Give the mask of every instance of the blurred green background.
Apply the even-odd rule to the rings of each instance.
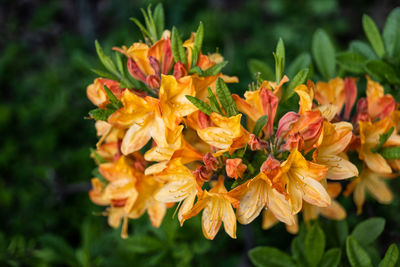
[[[89,157],[89,148],[95,146],[96,138],[93,121],[83,120],[92,106],[86,97],[86,87],[96,77],[88,68],[100,66],[94,47],[94,39],[99,40],[106,52],[113,46],[129,45],[141,37],[137,27],[128,19],[133,16],[142,19],[139,8],[158,1],[87,0],[55,1],[3,0],[0,4],[0,178],[0,265],[25,266],[139,266],[154,265],[177,266],[194,265],[249,266],[245,251],[257,245],[272,245],[287,250],[292,238],[281,224],[268,231],[262,231],[260,218],[247,227],[238,226],[238,240],[233,240],[221,232],[212,243],[203,238],[198,217],[188,222],[181,230],[172,213],[168,213],[160,229],[152,229],[146,216],[130,224],[130,239],[120,240],[120,230],[109,229],[106,218],[100,215],[102,208],[90,203],[87,192],[90,188],[91,172],[95,165]],[[240,77],[240,83],[232,87],[235,92],[243,93],[252,78],[247,66],[249,58],[257,58],[273,65],[272,52],[280,36],[285,42],[288,62],[301,52],[310,50],[311,36],[319,26],[330,34],[338,49],[346,49],[350,40],[363,37],[361,18],[363,13],[367,13],[381,26],[398,1],[371,0],[367,1],[311,0],[296,1],[290,0],[189,0],[163,0],[167,27],[177,26],[186,38],[201,20],[205,26],[204,52],[214,52],[216,47],[230,63],[224,72]],[[387,217],[387,227],[380,241],[384,250],[390,242],[400,242],[399,218],[399,196],[392,205],[384,206],[369,201],[361,218],[372,216]],[[340,200],[348,207],[350,225],[358,221],[352,200],[344,198]],[[392,183],[399,189],[399,181]]]

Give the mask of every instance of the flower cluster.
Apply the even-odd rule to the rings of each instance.
[[[128,218],[135,219],[147,212],[153,226],[159,227],[168,208],[177,209],[177,216],[182,226],[183,222],[202,212],[202,227],[205,238],[213,239],[223,223],[227,234],[235,239],[237,221],[242,224],[249,224],[262,213],[262,226],[265,230],[280,221],[285,223],[289,232],[298,232],[298,215],[301,211],[306,221],[314,219],[320,214],[332,219],[343,219],[346,215],[345,209],[334,199],[341,193],[341,180],[353,178],[345,190],[344,195],[353,194],[360,213],[367,189],[380,203],[389,203],[393,195],[381,179],[395,177],[400,165],[398,147],[400,143],[400,115],[393,97],[385,94],[382,86],[367,77],[366,98],[357,99],[357,81],[353,78],[337,78],[327,82],[288,84],[289,78],[278,74],[276,82],[258,80],[243,96],[231,95],[226,83],[238,82],[237,78],[224,75],[220,71],[226,63],[220,54],[202,54],[203,25],[183,43],[177,30],[161,31],[159,25],[148,23],[147,30],[139,23],[145,34],[145,42],[134,43],[130,47],[113,48],[126,59],[118,57],[116,64],[98,48],[100,59],[111,74],[103,75],[87,87],[87,94],[92,103],[99,108],[89,112],[95,123],[99,140],[92,155],[98,165],[89,195],[93,202],[108,207],[104,213],[112,227],[122,226],[122,236],[127,237]],[[282,106],[288,98],[298,100],[288,111]],[[157,21],[149,10],[147,16]]]

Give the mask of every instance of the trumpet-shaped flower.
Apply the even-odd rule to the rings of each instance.
[[[220,177],[216,185],[209,191],[203,191],[196,203],[189,212],[183,215],[183,219],[188,219],[195,216],[203,210],[202,217],[202,228],[204,236],[212,241],[218,232],[223,221],[224,227],[226,233],[233,238],[236,238],[236,217],[232,205],[236,208],[240,202],[238,200],[230,196],[225,187],[223,178]]]
[[[323,125],[323,136],[321,144],[319,145],[314,153],[314,157],[317,163],[328,167],[328,171],[326,177],[328,179],[332,179],[337,180],[342,179],[346,179],[354,176],[358,176],[358,170],[356,166],[341,156],[341,153],[345,151],[346,148],[349,144],[352,139],[352,130],[353,128],[351,124],[347,122],[330,123],[325,121]]]

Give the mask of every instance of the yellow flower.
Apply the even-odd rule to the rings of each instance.
[[[270,179],[262,171],[258,175],[232,190],[230,194],[234,197],[239,199],[240,203],[239,207],[236,212],[238,221],[242,224],[249,224],[258,216],[263,209],[268,209],[273,213],[275,217],[289,225],[293,224],[295,219],[292,214],[290,206],[284,195],[273,189]]]
[[[195,216],[203,210],[202,217],[202,228],[204,236],[212,241],[218,232],[223,221],[224,227],[226,233],[233,238],[236,238],[236,217],[232,205],[236,208],[239,203],[238,200],[230,196],[225,187],[223,177],[220,177],[216,185],[209,191],[203,191],[196,203],[189,212],[183,215],[183,219],[188,219]]]
[[[183,165],[181,159],[177,158],[172,160],[168,162],[167,166],[161,173],[154,174],[154,178],[161,181],[166,182],[155,195],[155,199],[159,201],[167,203],[176,202],[183,202],[178,213],[178,218],[182,226],[184,220],[182,216],[190,210],[193,206],[196,195],[198,191],[198,186],[192,173],[187,167]]]
[[[381,119],[385,117],[390,115],[395,109],[396,103],[393,97],[389,94],[384,95],[384,89],[379,83],[372,81],[367,75],[367,87],[366,92],[368,104],[368,112],[372,119],[373,120],[377,118]]]
[[[395,126],[391,118],[392,117],[386,117],[374,123],[367,121],[359,121],[360,134],[360,138],[361,144],[359,148],[359,157],[365,162],[369,169],[373,170],[375,172],[384,174],[388,174],[392,173],[392,169],[386,160],[379,153],[375,153],[370,150],[376,147],[379,143],[379,136],[387,132],[390,128]],[[396,146],[400,145],[400,137],[396,134],[395,130],[386,142],[385,142],[384,146]]]
[[[210,145],[222,150],[222,151],[233,150],[244,146],[247,142],[248,138],[248,134],[246,130],[244,130],[240,123],[241,117],[243,115],[239,114],[231,117],[225,117],[217,113],[213,112],[210,116],[211,121],[214,126],[209,127],[202,129],[197,129],[197,133],[201,139]]]
[[[302,207],[302,201],[303,199],[310,204],[321,207],[326,207],[330,205],[331,199],[323,186],[319,181],[325,177],[328,170],[326,166],[321,165],[307,161],[297,149],[290,152],[290,154],[287,160],[282,163],[281,166],[282,176],[277,178],[278,185],[280,189],[286,191],[292,211],[292,215],[298,213]]]
[[[326,105],[331,104],[338,108],[336,109],[339,115],[345,103],[345,97],[344,82],[342,78],[335,78],[330,80],[327,82],[317,82],[315,88],[315,98],[318,102],[318,103],[322,105]]]
[[[328,167],[328,171],[326,177],[328,179],[332,179],[336,180],[345,179],[355,176],[358,176],[358,170],[356,166],[341,156],[341,153],[345,152],[346,147],[347,147],[352,139],[352,130],[353,128],[351,124],[347,122],[330,123],[325,121],[323,125],[323,138],[321,144],[319,145],[314,153],[314,156],[317,163],[324,165]]]
[[[122,141],[121,147],[121,151],[125,156],[140,149],[152,138],[158,143],[166,143],[165,138],[166,127],[162,118],[158,100],[154,98],[146,96],[144,99],[127,90],[125,90],[122,96],[121,100],[123,107],[114,112],[108,119],[109,123],[118,128],[123,129],[129,128],[126,133]]]
[[[159,97],[160,101],[160,105],[162,112],[162,116],[168,128],[173,129],[180,123],[183,117],[188,115],[192,113],[198,109],[186,98],[186,95],[195,96],[195,88],[191,76],[185,76],[177,80],[174,76],[170,75],[161,75],[161,83]]]
[[[366,190],[381,204],[388,204],[392,202],[393,198],[393,194],[386,184],[381,179],[392,178],[396,176],[390,175],[385,175],[379,174],[371,170],[366,167],[364,167],[359,177],[352,181],[347,187],[343,195],[347,196],[353,193],[353,198],[355,203],[357,207],[357,213],[360,214],[362,213],[362,208],[365,201]]]

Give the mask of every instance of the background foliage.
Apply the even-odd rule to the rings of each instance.
[[[92,205],[87,196],[93,163],[89,156],[89,148],[97,141],[92,121],[83,120],[92,107],[85,95],[86,86],[96,77],[88,69],[99,66],[93,42],[97,38],[107,52],[114,46],[128,45],[142,36],[129,17],[140,17],[139,7],[146,7],[150,1],[93,1],[89,0],[63,1],[23,1],[5,0],[0,5],[0,128],[0,211],[2,215],[0,222],[0,263],[15,266],[29,265],[108,266],[123,266],[133,262],[143,265],[193,265],[248,266],[247,250],[260,245],[275,247],[288,252],[293,237],[285,232],[284,226],[279,225],[268,231],[261,230],[259,219],[249,226],[239,226],[237,240],[233,240],[221,233],[212,243],[202,237],[199,218],[190,220],[181,230],[171,211],[160,229],[151,229],[146,216],[131,224],[129,240],[120,240],[119,231],[108,227],[99,207]],[[285,41],[287,65],[300,53],[311,50],[312,36],[318,27],[323,28],[331,38],[337,51],[345,51],[350,40],[358,39],[365,40],[361,20],[363,12],[369,14],[381,29],[388,14],[396,6],[396,1],[371,1],[307,0],[303,1],[277,0],[262,1],[256,0],[241,1],[237,0],[180,1],[166,0],[164,4],[167,26],[176,25],[184,36],[196,29],[199,21],[203,21],[205,28],[204,50],[208,52],[220,51],[230,63],[225,69],[227,73],[241,77],[240,83],[232,87],[234,92],[243,93],[253,77],[247,66],[249,59],[254,58],[273,66],[272,52],[280,36]],[[400,203],[397,195],[392,205],[384,206],[368,201],[363,216],[356,217],[352,199],[339,199],[347,208],[349,216],[347,221],[351,229],[362,219],[373,216],[386,217],[386,227],[374,246],[380,259],[391,242],[400,243],[399,213]],[[398,179],[391,183],[394,192],[400,192]]]

